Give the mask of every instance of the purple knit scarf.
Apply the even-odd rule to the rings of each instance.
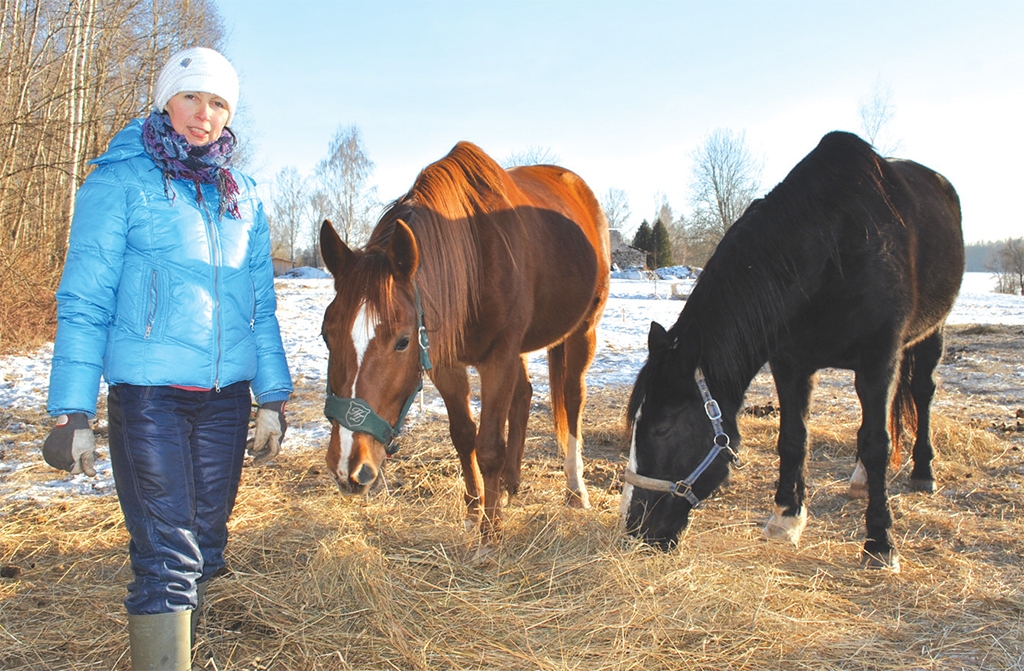
[[[218,213],[222,218],[226,211],[236,218],[240,218],[237,199],[239,189],[228,167],[231,162],[236,141],[232,132],[225,126],[220,138],[204,146],[191,146],[185,137],[174,130],[167,113],[153,111],[143,124],[142,139],[146,153],[152,158],[163,174],[165,185],[165,192],[173,201],[174,193],[169,180],[182,179],[191,181],[196,185],[197,203],[203,203],[201,184],[215,183],[220,197]]]

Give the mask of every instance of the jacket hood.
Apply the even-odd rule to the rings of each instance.
[[[145,155],[142,139],[142,133],[143,119],[134,119],[123,129],[114,136],[110,142],[106,151],[99,156],[89,161],[90,164],[101,165]]]

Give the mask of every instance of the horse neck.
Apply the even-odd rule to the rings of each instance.
[[[403,213],[416,238],[419,252],[419,264],[416,280],[421,296],[425,327],[430,335],[432,352],[438,362],[452,364],[457,361],[466,335],[466,327],[475,311],[479,309],[479,297],[475,291],[481,284],[481,267],[472,220],[468,217],[446,219],[413,201],[408,203]],[[393,230],[395,222],[390,222],[389,227]],[[382,238],[391,235],[389,230]]]
[[[718,393],[737,408],[754,377],[767,361],[777,332],[783,320],[781,288],[758,286],[758,277],[744,277],[743,271],[737,271],[726,279],[706,271],[688,300],[673,330],[677,332],[681,351],[689,353],[687,359],[691,358],[690,369],[699,365],[709,380],[709,384],[719,389]]]
[[[741,357],[713,343],[705,341],[699,347],[700,354],[696,362],[692,362],[683,368],[685,376],[694,378],[698,365],[706,378],[710,390],[726,414],[735,414],[742,404],[743,398],[753,379],[767,361],[767,352],[749,352]],[[690,347],[684,343],[681,347]]]

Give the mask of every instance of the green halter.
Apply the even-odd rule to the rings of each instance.
[[[423,310],[418,286],[414,282],[414,294],[417,313],[417,344],[419,351],[420,376],[417,387],[407,400],[394,426],[390,424],[374,412],[368,403],[358,398],[341,398],[332,393],[328,379],[324,413],[328,419],[332,419],[350,431],[368,434],[385,446],[386,453],[390,456],[396,453],[398,449],[397,439],[402,426],[416,396],[423,387],[423,372],[431,370],[432,366],[429,356],[429,344],[427,332],[423,324]]]

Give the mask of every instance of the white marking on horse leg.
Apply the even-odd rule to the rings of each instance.
[[[619,512],[620,520],[624,523],[631,504],[633,489],[633,484],[624,483],[619,506]],[[636,474],[637,469],[636,448],[636,426],[640,416],[639,410],[633,423],[633,429],[631,439],[629,456],[627,468]]]
[[[854,471],[850,478],[850,482],[847,494],[850,498],[868,498],[868,490],[867,483],[868,479],[866,470],[859,458],[856,462],[856,466]]]
[[[589,495],[583,478],[582,441],[577,441],[576,437],[569,434],[564,463],[564,470],[566,475],[567,487],[572,496],[576,498],[580,506],[586,509],[590,508]]]
[[[764,535],[771,539],[789,542],[797,546],[806,524],[807,516],[806,508],[802,506],[797,516],[786,516],[784,507],[776,506],[775,511],[764,527]]]

